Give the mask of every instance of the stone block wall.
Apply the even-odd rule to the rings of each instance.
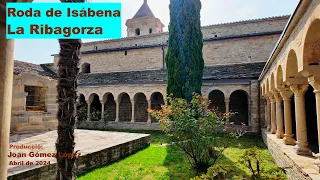
[[[203,38],[206,39],[210,38],[218,37],[222,37],[236,35],[255,33],[259,33],[271,31],[282,31],[287,23],[289,16],[285,16],[283,17],[267,18],[265,19],[251,20],[239,22],[213,25],[202,27]],[[162,44],[167,42],[168,38],[168,32],[160,33],[137,37],[129,37],[118,39],[92,42],[84,43],[81,49],[82,52],[86,51],[95,50],[95,45],[98,49],[106,49],[128,47],[141,46],[145,45],[156,44]]]
[[[56,80],[50,79],[47,77],[38,76],[33,74],[26,73],[22,73],[14,76],[12,106],[12,111],[10,131],[13,132],[18,132],[22,131],[26,132],[43,131],[51,130],[55,129],[57,124],[56,115],[57,110],[56,95]],[[30,111],[30,112],[26,110],[26,99],[25,86],[30,86],[45,87],[46,91],[44,95],[45,97],[45,112],[34,112]],[[36,123],[29,120],[33,117],[39,119]]]
[[[148,146],[150,143],[151,136],[149,135],[144,137],[131,141],[107,148],[97,152],[92,153],[79,157],[76,161],[76,173],[79,174],[86,172],[95,168],[99,168],[117,161],[126,157],[129,155],[134,153]],[[47,166],[41,166],[43,167],[33,169],[26,172],[22,172],[22,173],[9,176],[6,180],[22,180],[20,179],[29,180],[42,180],[55,179],[56,167],[56,162]]]
[[[110,122],[106,123],[102,122],[83,122],[76,128],[80,129],[84,129],[101,130],[161,130],[160,128],[160,124],[158,123],[137,122],[133,123],[129,122]]]
[[[259,106],[260,100],[259,89],[259,82],[257,81],[251,81],[250,92],[251,92],[250,105],[251,105],[250,109],[251,121],[250,121],[251,123],[252,131],[257,132],[261,131],[260,130],[260,124],[259,113],[260,111]]]

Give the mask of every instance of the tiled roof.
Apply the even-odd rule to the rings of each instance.
[[[78,80],[80,85],[84,85],[117,84],[152,83],[165,83],[166,79],[166,70],[146,70],[144,71],[117,72],[111,73],[102,73],[80,74]],[[258,79],[259,76],[266,62],[258,62],[256,63],[250,63],[227,65],[220,65],[208,67],[205,67],[204,70],[203,80],[214,80],[237,79]]]
[[[44,65],[39,65],[26,62],[15,60],[14,63],[14,75],[17,75],[23,73],[28,73],[37,75],[41,76],[45,76],[53,78],[57,77],[56,76],[56,74]]]

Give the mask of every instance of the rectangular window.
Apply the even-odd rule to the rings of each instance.
[[[25,86],[26,98],[26,110],[29,111],[46,111],[46,101],[47,87],[28,86]]]

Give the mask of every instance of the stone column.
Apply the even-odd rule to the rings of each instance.
[[[131,121],[132,123],[135,122],[135,100],[133,99],[131,99],[132,109],[132,117]]]
[[[293,94],[293,93],[290,89],[286,88],[287,89],[283,89],[280,93],[283,99],[284,105],[284,116],[285,132],[283,140],[284,144],[289,145],[295,145],[296,143],[295,139],[293,138],[292,129],[292,123],[291,106],[291,98]]]
[[[270,112],[271,116],[270,120],[271,122],[271,133],[274,134],[276,133],[276,103],[275,99],[273,95],[271,95],[270,97],[269,95],[271,107],[271,114]]]
[[[14,40],[6,40],[6,28],[5,23],[3,17],[0,17],[0,76],[0,133],[0,179],[7,179],[8,157],[7,158],[8,152],[10,131],[11,107],[12,105],[13,77],[14,57]],[[0,8],[1,14],[5,11],[5,7],[0,4]]]
[[[105,106],[105,102],[104,101],[100,101],[101,105],[102,105],[101,114],[101,121],[105,121],[103,120],[104,118],[104,114]]]
[[[306,91],[308,87],[308,83],[307,85],[303,85],[299,84],[300,85],[291,85],[290,87],[293,92],[295,96],[295,108],[296,122],[297,140],[296,145],[294,149],[298,155],[312,155],[312,151],[308,148],[307,135],[306,115],[305,106],[305,98],[304,96]]]
[[[116,117],[115,122],[119,122],[119,110],[120,106],[119,108],[120,102],[116,99],[115,98],[116,108]]]
[[[151,115],[152,114],[148,113],[148,119],[147,123],[151,124],[150,123],[152,122],[151,117]],[[151,109],[151,100],[147,100],[148,104],[148,109]]]
[[[86,101],[87,105],[87,120],[85,121],[91,121],[91,101]]]
[[[226,125],[229,126],[230,126],[230,122],[229,113],[230,110],[229,109],[230,99],[229,98],[225,98],[225,105],[227,117],[226,120]]]
[[[318,137],[319,145],[320,143],[320,78],[318,77],[313,76],[308,78],[309,83],[314,89],[315,96],[316,100],[316,105],[317,121]],[[319,170],[320,168],[320,153],[318,153],[319,154],[316,154],[317,159],[314,163]],[[320,152],[320,145],[319,147],[319,152]]]
[[[275,92],[274,95],[276,102],[276,127],[277,131],[276,135],[278,139],[282,139],[284,136],[284,130],[283,117],[282,102],[282,98],[280,94],[278,93],[280,92]]]
[[[269,98],[267,97],[266,96],[267,110],[266,114],[267,120],[267,131],[271,131],[271,102]]]

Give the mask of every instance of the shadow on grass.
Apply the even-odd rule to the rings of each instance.
[[[196,176],[201,176],[202,174],[201,173],[197,173],[193,170],[191,165],[188,160],[185,154],[178,146],[174,145],[169,145],[171,146],[167,146],[167,155],[165,159],[164,164],[167,168],[169,171],[167,175],[173,180],[180,179],[188,179],[192,178]],[[217,165],[226,166],[230,167],[233,171],[231,175],[233,176],[237,176],[241,175],[242,177],[249,178],[248,174],[237,166],[237,163],[234,162],[224,155],[221,155],[217,161],[216,163]]]

